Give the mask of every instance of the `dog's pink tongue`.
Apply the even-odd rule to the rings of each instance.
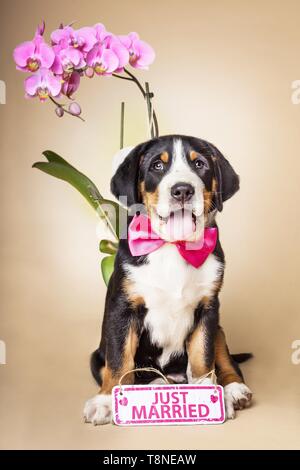
[[[187,211],[181,212],[183,211],[177,211],[169,217],[168,221],[166,225],[167,230],[169,238],[174,241],[185,240],[193,234],[194,228],[194,224],[191,212]]]

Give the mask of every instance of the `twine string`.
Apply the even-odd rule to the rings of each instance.
[[[217,391],[217,377],[215,371],[215,369],[212,369],[212,370],[205,374],[200,377],[195,383],[202,383],[204,379],[209,378],[211,378],[212,382],[214,385],[214,392],[216,395]]]
[[[124,394],[123,393],[122,385],[122,380],[128,375],[135,372],[153,372],[161,376],[167,385],[171,385],[171,384],[168,379],[162,372],[155,368],[151,367],[146,367],[144,368],[136,368],[128,371],[123,374],[120,378],[118,383],[120,390],[120,395]],[[215,393],[217,390],[217,377],[215,371],[215,369],[212,369],[212,370],[205,374],[200,377],[195,383],[197,384],[203,382],[203,380],[210,377],[212,381],[215,386]]]
[[[139,372],[143,371],[148,372],[153,372],[161,376],[166,383],[166,384],[170,384],[170,383],[166,376],[161,372],[157,369],[152,367],[147,367],[143,368],[137,368],[130,370],[126,372],[120,377],[118,385],[119,385],[120,389],[120,393],[122,396],[122,380],[128,375],[134,372]]]

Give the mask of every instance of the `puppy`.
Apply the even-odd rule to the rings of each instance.
[[[195,383],[202,376],[215,368],[219,383],[224,386],[227,418],[233,418],[237,409],[242,409],[250,404],[252,393],[243,382],[243,377],[237,363],[229,353],[223,331],[219,325],[219,304],[218,295],[222,285],[225,263],[215,218],[218,211],[222,211],[224,201],[232,197],[239,188],[239,178],[228,161],[215,146],[198,138],[176,135],[153,139],[134,148],[118,168],[111,182],[111,190],[115,197],[125,199],[127,207],[133,209],[132,215],[139,213],[138,220],[151,225],[151,233],[156,235],[155,241],[156,247],[147,253],[133,253],[132,240],[126,236],[121,240],[115,262],[115,268],[108,286],[100,347],[91,355],[91,372],[101,388],[99,394],[87,401],[84,410],[85,420],[96,425],[111,422],[111,391],[124,373],[135,368],[155,367],[175,383]],[[126,375],[124,383],[146,383],[157,378],[145,372]],[[130,217],[129,235],[137,233],[132,224],[138,219]],[[145,212],[141,218],[143,207]]]

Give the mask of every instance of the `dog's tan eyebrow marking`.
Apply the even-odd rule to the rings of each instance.
[[[164,151],[160,156],[161,161],[164,163],[168,163],[169,159],[169,155],[167,151]]]
[[[190,150],[190,160],[193,161],[197,159],[199,155],[196,151],[192,150],[191,152]]]

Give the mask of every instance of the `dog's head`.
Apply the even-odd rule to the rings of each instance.
[[[111,191],[117,198],[126,197],[126,203],[127,207],[144,204],[151,221],[152,227],[163,239],[171,241],[178,240],[186,240],[193,241],[199,238],[204,227],[215,212],[222,210],[224,201],[230,198],[239,188],[239,178],[227,160],[215,146],[198,138],[175,135],[156,138],[139,145],[132,150],[117,170],[111,181]]]

